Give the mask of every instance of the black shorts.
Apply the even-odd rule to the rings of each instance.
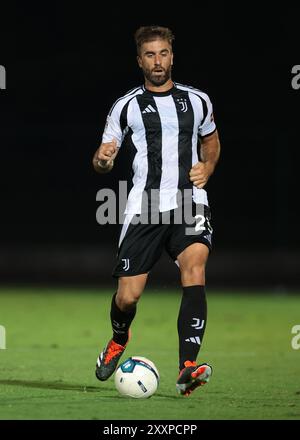
[[[148,273],[161,256],[164,248],[172,259],[177,263],[177,257],[185,248],[194,243],[202,243],[206,245],[211,252],[212,246],[212,228],[210,223],[211,217],[210,209],[207,205],[197,204],[192,203],[191,215],[187,216],[178,214],[177,209],[163,213],[159,213],[155,220],[143,219],[141,214],[127,214],[120,233],[118,250],[117,255],[117,262],[111,275],[116,278],[122,276],[131,276],[146,273]]]

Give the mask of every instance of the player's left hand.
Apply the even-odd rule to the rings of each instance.
[[[189,173],[190,179],[197,188],[202,188],[204,187],[213,171],[213,169],[209,162],[197,162],[191,169]]]

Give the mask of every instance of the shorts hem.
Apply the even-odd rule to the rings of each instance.
[[[131,273],[116,272],[112,273],[112,277],[115,278],[124,277],[135,276],[145,274],[149,274],[150,270],[146,270],[148,271],[142,271]]]
[[[209,253],[213,252],[212,251],[212,246],[207,238],[206,240],[204,236],[202,239],[198,239],[197,241],[192,241],[188,243],[186,243],[180,248],[176,252],[176,256],[174,256],[174,254],[169,253],[170,257],[174,260],[172,261],[176,261],[179,254],[184,251],[187,247],[195,243],[201,243],[205,245],[206,245],[209,250]]]

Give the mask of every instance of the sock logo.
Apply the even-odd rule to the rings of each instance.
[[[196,322],[195,324],[191,324],[191,328],[192,327],[198,330],[202,329],[204,326],[205,320],[201,320],[197,318],[193,318],[193,320],[197,321]]]
[[[191,337],[184,340],[187,342],[191,342],[196,344],[201,345],[201,341],[199,336],[195,336],[197,337]]]
[[[123,334],[127,332],[123,330],[125,328],[126,324],[127,323],[121,323],[121,324],[114,320],[113,321],[113,328],[114,332],[118,334]]]

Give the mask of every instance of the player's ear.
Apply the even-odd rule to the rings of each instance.
[[[172,52],[171,61],[171,66],[173,66],[173,60],[174,56]]]
[[[137,61],[140,68],[142,68],[142,64],[140,56],[138,54],[137,59]]]

